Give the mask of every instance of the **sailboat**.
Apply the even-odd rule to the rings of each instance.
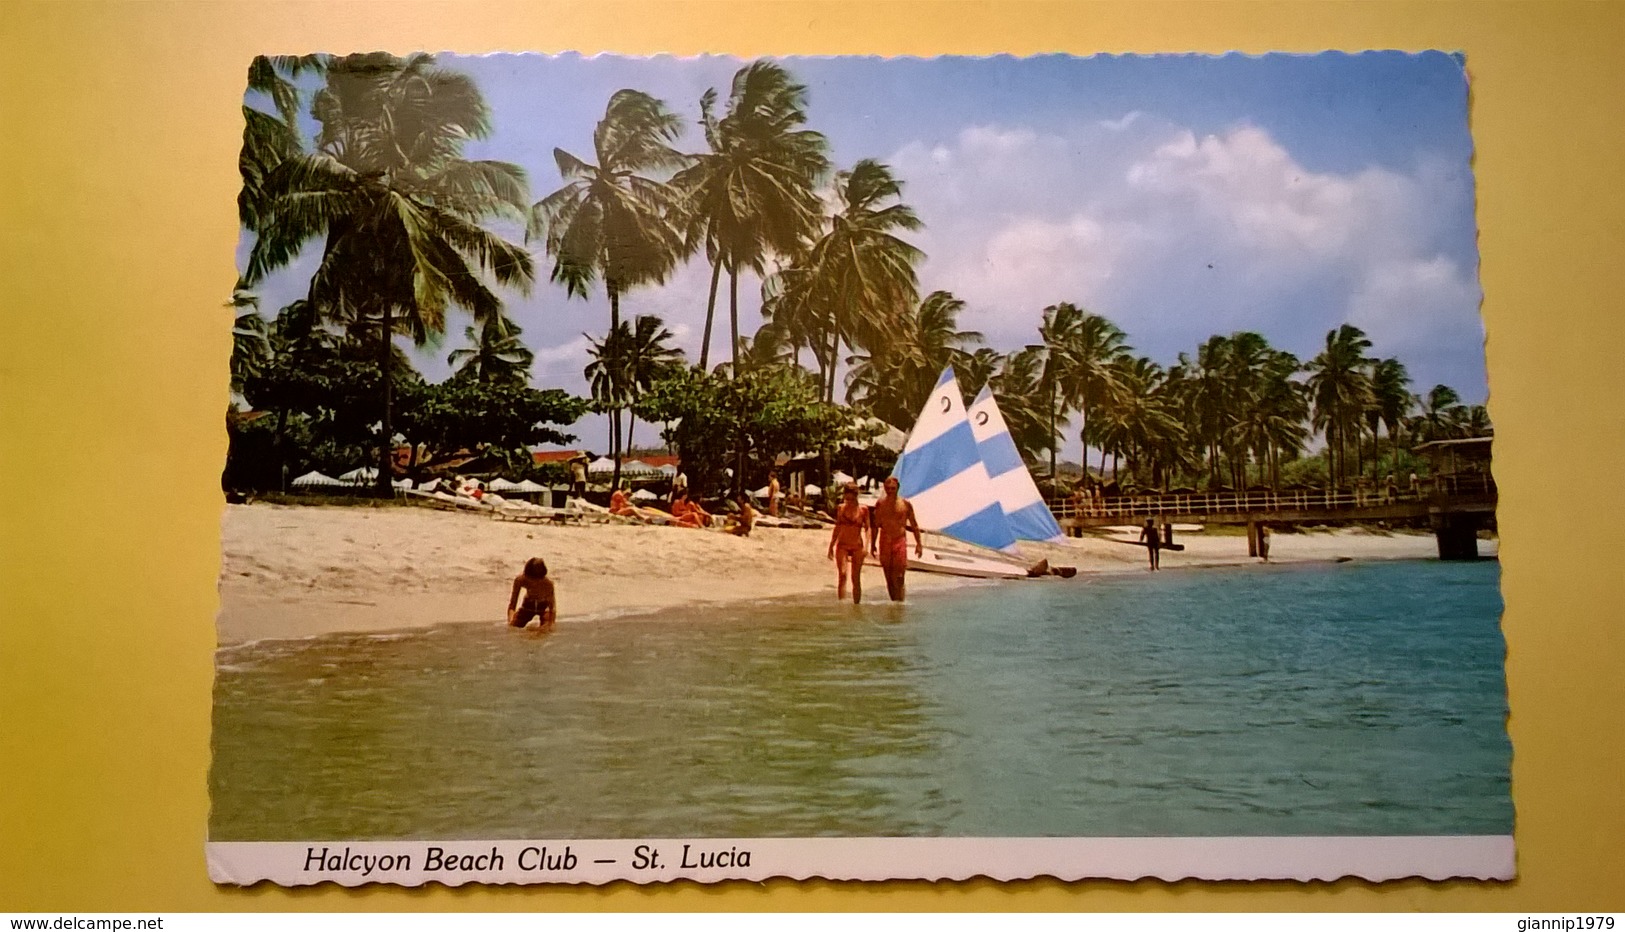
[[[1043,573],[1048,566],[1028,568],[1012,562],[1018,539],[1048,540],[1061,535],[1016,451],[990,392],[984,390],[977,400],[986,435],[987,452],[994,456],[1000,478],[997,484],[984,459],[982,447],[951,366],[944,370],[921,412],[892,472],[899,481],[899,494],[912,501],[920,528],[937,532],[986,551],[980,554],[928,549],[910,561],[910,569],[984,578],[1020,578]],[[1051,534],[1031,505],[1035,500],[1054,529]],[[1031,489],[1030,496],[1010,466],[1010,456]],[[1008,488],[1008,505],[1000,490]]]
[[[989,387],[983,386],[968,410],[968,416],[980,455],[1011,528],[1018,539],[1045,542],[1064,542],[1065,535],[1044,500],[1017,448]]]

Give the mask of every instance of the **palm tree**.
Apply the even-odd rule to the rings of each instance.
[[[894,325],[891,335],[870,354],[854,354],[849,360],[847,400],[862,405],[872,414],[905,431],[910,427],[932,390],[941,372],[948,367],[961,368],[972,356],[968,348],[982,341],[980,332],[957,330],[957,317],[966,304],[947,291],[935,291]]]
[[[681,121],[663,102],[637,90],[623,89],[611,96],[604,118],[597,124],[593,136],[595,165],[555,147],[554,158],[565,185],[531,207],[526,239],[540,239],[556,261],[550,278],[565,285],[568,295],[585,299],[593,283],[602,277],[610,305],[612,334],[620,325],[619,302],[622,295],[637,285],[663,283],[683,253],[681,194],[672,185],[640,174],[665,172],[685,166],[687,158],[669,145],[681,134]]]
[[[242,109],[245,122],[244,141],[239,158],[239,169],[244,183],[238,199],[240,222],[245,228],[257,232],[269,209],[272,193],[267,187],[267,180],[274,169],[286,159],[301,152],[302,146],[297,121],[300,104],[300,92],[293,79],[306,72],[322,73],[326,67],[327,57],[318,55],[301,56],[255,56],[250,65],[248,75],[248,91],[268,96],[277,112],[275,116],[245,105]]]
[[[1378,360],[1373,366],[1371,376],[1372,402],[1366,413],[1368,424],[1375,441],[1379,424],[1386,427],[1392,453],[1397,456],[1398,444],[1395,433],[1402,428],[1413,402],[1413,397],[1409,390],[1411,380],[1405,366],[1396,358]],[[1380,449],[1375,449],[1373,462],[1380,460]]]
[[[970,385],[980,380],[972,377],[983,365],[996,360],[996,366],[986,378],[1017,448],[1028,462],[1037,461],[1041,450],[1054,448],[1054,431],[1052,396],[1043,384],[1044,353],[1033,348],[1027,348],[1008,355],[1001,355],[983,347],[972,354],[967,366],[967,380]]]
[[[829,220],[828,229],[786,274],[775,313],[793,319],[818,321],[826,380],[825,400],[834,399],[835,363],[843,343],[853,349],[872,349],[891,337],[894,324],[919,301],[914,266],[924,257],[920,250],[898,237],[898,232],[919,230],[922,225],[912,209],[900,201],[902,186],[885,164],[866,159],[837,176],[836,193],[839,209]]]
[[[1208,463],[1210,486],[1218,486],[1218,443],[1223,431],[1223,416],[1227,406],[1224,392],[1226,385],[1221,373],[1228,344],[1224,337],[1215,335],[1199,346],[1194,356],[1181,351],[1169,375],[1188,436],[1203,449]]]
[[[654,384],[683,363],[683,352],[669,345],[673,335],[657,315],[640,315],[635,318],[629,338],[625,344],[625,355],[622,365],[629,408],[637,402]],[[632,429],[635,425],[635,415],[629,418],[626,448],[631,449]],[[615,477],[618,481],[619,462],[617,461]]]
[[[1486,405],[1465,405],[1458,423],[1464,437],[1484,437],[1493,435],[1493,425],[1490,421]]]
[[[479,226],[486,219],[503,216],[520,219],[527,199],[523,171],[509,163],[462,160],[463,143],[490,134],[489,114],[476,86],[467,76],[435,67],[433,56],[418,54],[404,60],[380,52],[334,60],[326,67],[327,83],[313,99],[312,112],[321,126],[314,152],[285,158],[268,177],[269,205],[259,222],[244,278],[247,287],[289,262],[311,238],[325,237],[323,257],[309,285],[308,302],[322,315],[372,329],[382,380],[379,493],[391,495],[394,334],[405,333],[421,346],[444,332],[447,309],[455,305],[469,311],[478,323],[498,315],[502,303],[483,278],[525,291],[533,279],[529,253]]]
[[[1047,382],[1063,401],[1059,408],[1079,411],[1080,415],[1080,437],[1087,467],[1087,451],[1092,439],[1089,424],[1091,415],[1119,388],[1113,376],[1113,364],[1128,353],[1125,334],[1110,320],[1065,302],[1046,309],[1039,332],[1050,355],[1050,365],[1046,366]]]
[[[789,336],[778,322],[770,319],[764,322],[753,337],[741,337],[738,363],[718,365],[717,369],[739,374],[792,365],[794,346]]]
[[[1363,353],[1372,345],[1361,329],[1345,324],[1327,333],[1324,349],[1305,366],[1310,375],[1307,384],[1311,400],[1313,426],[1325,433],[1330,461],[1329,473],[1334,483],[1347,479],[1346,446],[1351,432],[1358,438],[1360,417],[1372,398],[1369,371],[1370,360]]]
[[[591,361],[584,370],[593,399],[601,409],[611,415],[610,448],[613,461],[612,488],[619,488],[622,452],[631,446],[630,439],[636,416],[626,431],[626,444],[622,443],[621,412],[630,408],[663,376],[682,361],[682,353],[668,345],[672,335],[658,316],[640,315],[630,324],[619,322],[602,341],[589,339]]]
[[[447,358],[448,364],[456,367],[455,375],[468,377],[480,382],[526,384],[529,380],[529,371],[534,358],[533,352],[520,341],[520,328],[507,316],[499,314],[480,325],[465,327],[465,338],[472,347],[454,350]]]
[[[778,63],[761,59],[739,70],[734,77],[724,117],[715,115],[717,92],[711,88],[701,97],[701,124],[710,152],[695,156],[693,164],[673,177],[673,185],[684,192],[689,202],[688,245],[704,245],[712,272],[699,366],[707,369],[720,272],[728,270],[732,356],[736,369],[739,363],[738,274],[745,267],[762,276],[767,255],[789,256],[816,236],[822,217],[816,186],[828,170],[827,143],[820,133],[798,128],[806,121],[806,90]]]
[[[1121,389],[1109,398],[1100,413],[1097,432],[1103,453],[1109,450],[1113,457],[1113,477],[1117,478],[1117,459],[1120,455],[1128,461],[1131,472],[1138,481],[1159,484],[1165,472],[1164,451],[1184,438],[1169,390],[1168,374],[1148,357],[1132,357],[1125,355],[1112,362],[1113,380]]]
[[[1073,335],[1084,312],[1071,303],[1064,302],[1044,308],[1039,329],[1040,344],[1027,347],[1028,355],[1041,362],[1037,388],[1048,416],[1050,465],[1049,474],[1053,482],[1058,476],[1058,451],[1061,444],[1058,422],[1073,410],[1073,398],[1063,390],[1065,375],[1071,368],[1070,355],[1074,347]],[[1085,450],[1084,472],[1087,477],[1087,454]]]
[[[272,348],[269,338],[270,333],[267,321],[258,313],[259,301],[257,296],[241,287],[234,291],[230,306],[237,311],[232,333],[233,347],[230,365],[230,392],[241,395],[246,381],[259,373],[266,362],[271,358]]]
[[[1423,442],[1449,439],[1456,436],[1461,409],[1460,397],[1452,387],[1436,383],[1421,400],[1421,410],[1412,422],[1412,435]]]

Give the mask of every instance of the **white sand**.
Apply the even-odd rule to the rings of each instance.
[[[338,507],[253,505],[228,505],[222,524],[219,640],[222,646],[267,638],[295,638],[342,631],[375,631],[451,622],[502,623],[512,579],[530,556],[544,557],[557,587],[561,624],[670,607],[820,593],[834,599],[835,571],[827,557],[828,531],[759,528],[746,540],[715,531],[624,525],[565,526],[514,524],[479,515],[410,507]],[[1277,562],[1353,559],[1425,558],[1437,555],[1434,539],[1426,534],[1382,534],[1347,531],[1273,535],[1271,558]],[[1145,571],[1145,550],[1106,540],[1085,538],[1060,545],[1023,545],[1023,554],[1090,573]],[[1258,563],[1247,556],[1245,536],[1177,535],[1187,550],[1162,554],[1164,568]],[[884,582],[877,567],[864,571],[866,599],[885,599]],[[951,578],[911,572],[910,589],[954,585]],[[1480,553],[1493,554],[1495,544],[1484,542]]]

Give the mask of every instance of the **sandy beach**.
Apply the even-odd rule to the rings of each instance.
[[[222,520],[219,643],[223,646],[264,639],[300,638],[329,633],[379,631],[453,622],[502,624],[511,581],[527,557],[543,556],[558,587],[561,624],[703,604],[824,593],[834,599],[835,572],[826,554],[828,531],[759,528],[747,539],[713,531],[626,525],[557,526],[510,523],[480,515],[411,507],[286,506],[228,505]],[[1273,535],[1272,562],[1427,558],[1437,555],[1432,535],[1346,530]],[[1090,574],[1146,571],[1143,549],[1088,536],[1061,544],[1022,544],[1024,557],[1079,567],[1079,578],[1030,584],[1086,585]],[[1177,537],[1185,551],[1163,553],[1163,569],[1259,564],[1247,556],[1245,536],[1190,533]],[[952,586],[960,580],[916,572],[908,574],[911,590]],[[865,570],[866,599],[885,600],[884,582],[878,567]],[[1480,542],[1480,553],[1494,555],[1495,542]]]

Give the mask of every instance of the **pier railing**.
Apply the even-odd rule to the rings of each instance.
[[[1065,498],[1049,503],[1056,518],[1141,518],[1160,515],[1258,517],[1284,513],[1348,512],[1351,518],[1365,510],[1405,504],[1420,505],[1470,497],[1479,498],[1496,494],[1493,481],[1488,476],[1464,475],[1432,479],[1415,489],[1403,488],[1304,489],[1276,491],[1161,493],[1114,496],[1099,500]]]

